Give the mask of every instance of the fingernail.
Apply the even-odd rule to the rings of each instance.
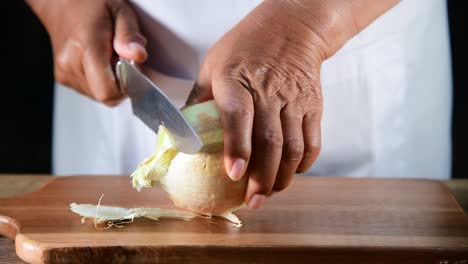
[[[139,43],[135,42],[130,42],[127,46],[128,49],[132,52],[141,52],[146,53],[146,49]]]
[[[255,209],[259,208],[263,203],[266,198],[266,196],[258,194],[255,194],[250,200],[248,204],[249,207]]]
[[[231,170],[229,174],[229,176],[233,181],[237,181],[241,179],[244,173],[245,168],[245,161],[242,159],[236,159],[233,164]]]

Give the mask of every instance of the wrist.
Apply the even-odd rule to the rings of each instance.
[[[321,38],[325,46],[323,51],[327,59],[334,54],[350,39],[384,13],[402,1],[400,0],[348,0],[344,1],[340,0],[287,0],[283,1],[267,0],[268,1],[283,2],[291,7],[292,13],[290,14],[297,16],[301,23],[305,24]]]
[[[289,40],[294,40],[298,45],[309,46],[309,50],[314,50],[314,60],[319,63],[333,55],[341,47],[354,35],[353,23],[348,22],[351,20],[346,12],[347,1],[333,0],[326,1],[318,0],[264,0],[262,4],[252,13],[251,20],[258,25],[264,30],[268,30]]]
[[[319,46],[323,55],[324,60],[330,57],[335,53],[351,38],[355,35],[358,31],[351,15],[349,7],[352,1],[330,0],[326,1],[318,0],[288,0],[283,2],[288,5],[287,9],[290,10],[290,14],[297,23],[303,25],[309,29],[309,34]]]
[[[328,58],[338,51],[346,42],[377,18],[391,8],[400,2],[400,0],[348,0],[344,1],[340,0],[284,0],[280,1],[274,0],[265,0],[262,5],[270,5],[264,8],[271,13],[276,13],[276,17],[283,17],[282,21],[287,21],[286,26],[287,30],[307,29],[300,33],[309,32],[303,36],[308,36],[315,44],[321,48],[324,59]],[[276,12],[271,10],[277,10]]]

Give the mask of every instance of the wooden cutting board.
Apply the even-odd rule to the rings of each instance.
[[[244,226],[239,229],[221,218],[195,219],[189,222],[164,219],[158,222],[145,219],[136,219],[134,223],[121,228],[97,230],[91,220],[82,225],[80,217],[68,210],[70,202],[96,204],[100,196],[104,194],[102,204],[125,207],[151,207],[174,208],[159,188],[146,189],[139,193],[130,186],[129,177],[119,176],[76,176],[55,178],[40,190],[19,197],[0,199],[0,233],[16,240],[16,252],[24,261],[34,263],[121,263],[125,262],[174,263],[412,263],[463,264],[468,263],[468,218],[445,186],[437,181],[413,180],[356,179],[328,177],[297,177],[289,189],[274,196],[259,210],[242,209],[236,213],[243,220]]]

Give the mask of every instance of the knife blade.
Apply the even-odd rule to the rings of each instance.
[[[174,138],[174,145],[180,151],[189,154],[193,154],[199,152],[202,147],[202,142],[199,136],[180,111],[161,90],[161,89],[144,75],[132,62],[124,60],[119,60],[116,65],[117,79],[122,90],[127,93],[131,101],[132,109],[133,113],[152,130],[157,134],[160,125],[164,126],[170,131]]]

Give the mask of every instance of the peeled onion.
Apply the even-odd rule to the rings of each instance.
[[[204,146],[200,153],[191,155],[179,152],[172,146],[172,138],[169,131],[161,126],[158,135],[158,148],[155,154],[140,164],[137,170],[132,174],[133,186],[139,190],[155,186],[160,186],[167,192],[169,197],[177,206],[199,214],[208,215],[224,216],[243,206],[247,182],[245,176],[239,181],[232,181],[227,175],[223,160],[223,131],[218,111],[213,100],[191,106],[183,110],[183,113],[202,139]]]

